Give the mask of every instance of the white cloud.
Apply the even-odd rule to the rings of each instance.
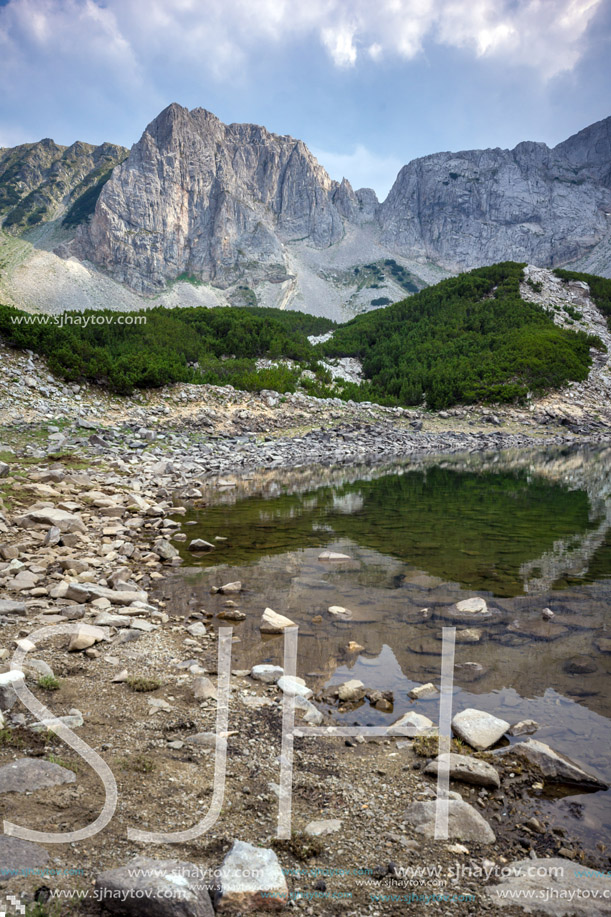
[[[332,178],[339,181],[344,177],[348,178],[354,189],[362,187],[373,187],[381,201],[385,198],[396,177],[399,170],[403,164],[398,158],[391,156],[381,156],[374,153],[362,145],[357,145],[352,153],[336,153],[312,148],[313,153]]]
[[[114,68],[113,78],[133,83],[134,79],[154,80],[153,66],[161,70],[179,65],[192,67],[194,78],[206,72],[221,80],[241,74],[250,59],[272,45],[313,38],[320,42],[338,68],[357,67],[360,60],[376,61],[391,57],[409,59],[421,53],[426,42],[463,49],[475,57],[497,59],[507,64],[532,68],[546,79],[575,66],[584,52],[584,36],[590,21],[604,0],[376,0],[210,0],[81,0],[12,0],[0,9],[0,35],[13,49],[13,56],[25,47],[36,53],[54,53],[57,58],[88,60]],[[0,77],[6,68],[0,62]]]

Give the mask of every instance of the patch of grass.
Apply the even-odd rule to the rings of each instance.
[[[158,689],[162,686],[162,682],[155,678],[143,676],[133,676],[126,680],[126,684],[135,692],[152,692]]]
[[[300,832],[293,832],[290,839],[282,839],[276,838],[272,839],[271,844],[272,848],[279,852],[289,853],[299,861],[305,861],[318,856],[324,851],[325,844],[321,839],[308,836]]]
[[[70,770],[78,774],[79,767],[78,763],[67,760],[53,754],[48,754],[46,760],[57,765]]]
[[[118,760],[118,765],[122,770],[136,772],[134,773],[147,774],[151,773],[156,769],[156,764],[154,760],[142,754],[138,754],[131,757],[123,758]]]
[[[37,679],[37,683],[38,687],[48,691],[54,691],[59,690],[61,684],[60,680],[53,675],[42,675]]]

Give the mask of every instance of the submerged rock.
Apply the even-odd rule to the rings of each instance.
[[[511,752],[525,759],[539,769],[546,780],[550,782],[579,786],[588,789],[609,789],[608,784],[583,769],[581,765],[556,751],[546,744],[532,738],[524,742],[512,746]]]

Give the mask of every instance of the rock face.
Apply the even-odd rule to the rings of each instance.
[[[540,266],[552,266],[579,258],[608,236],[608,215],[611,211],[611,122],[609,118],[589,127],[552,149],[542,143],[522,142],[512,150],[496,149],[438,153],[415,160],[402,168],[391,191],[378,212],[383,242],[395,250],[432,259],[453,272],[507,259],[532,262]]]
[[[594,870],[583,870],[571,860],[562,858],[534,858],[514,862],[503,868],[505,877],[500,884],[487,887],[486,892],[497,907],[514,907],[517,900],[522,911],[526,913],[548,914],[557,917],[586,917],[611,913],[611,902],[608,897],[609,879],[605,873]]]
[[[107,871],[96,878],[96,887],[103,896],[104,906],[112,912],[130,917],[139,917],[145,913],[151,917],[213,917],[214,913],[205,880],[204,870],[194,864],[171,860],[158,860],[137,856],[129,865]]]
[[[90,144],[77,142],[68,147],[58,145],[48,138],[38,142],[24,144],[10,149],[0,149],[0,218],[3,222],[3,230],[17,232],[62,215],[67,217],[73,204],[80,201],[81,207],[73,210],[71,216],[76,219],[87,210],[87,200],[92,209],[95,203],[95,189],[108,176],[113,168],[127,156],[127,149],[108,143],[95,147]]]
[[[341,213],[358,209],[358,201],[347,182],[340,190],[300,140],[272,134],[262,127],[245,124],[226,125],[204,108],[191,111],[172,103],[146,129],[141,139],[132,149],[126,162],[116,169],[100,195],[92,222],[77,235],[77,251],[138,292],[152,293],[164,288],[167,282],[186,274],[227,286],[257,262],[261,275],[281,281],[287,277],[283,243],[307,237],[314,246],[326,247],[340,240],[344,231]]]

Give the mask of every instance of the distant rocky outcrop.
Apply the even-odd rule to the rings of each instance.
[[[250,124],[225,124],[210,112],[172,104],[153,120],[130,152],[107,143],[97,148],[80,142],[66,149],[49,140],[0,151],[0,218],[3,229],[32,243],[37,251],[14,248],[13,240],[0,236],[0,253],[6,266],[0,281],[1,301],[48,311],[102,307],[141,308],[152,295],[158,305],[257,305],[296,309],[344,321],[361,312],[389,304],[450,274],[499,261],[514,260],[545,268],[569,264],[579,269],[611,277],[611,117],[592,125],[551,149],[542,143],[522,142],[512,150],[495,149],[438,153],[415,160],[403,167],[383,204],[371,189],[354,190],[348,180],[333,181],[302,141]]]
[[[100,189],[116,165],[125,159],[128,151],[122,147],[107,143],[97,146],[77,141],[69,147],[61,146],[48,139],[0,150],[0,220],[4,230],[12,233],[21,232],[53,219],[66,216],[74,206],[73,225],[91,215],[96,204],[95,190]]]
[[[542,266],[554,266],[573,261],[585,255],[609,235],[611,214],[611,117],[589,127],[552,149],[542,143],[522,142],[512,150],[495,149],[440,153],[415,160],[402,168],[387,198],[379,209],[378,216],[383,243],[395,250],[435,261],[451,271],[459,271],[503,260],[527,261]]]

